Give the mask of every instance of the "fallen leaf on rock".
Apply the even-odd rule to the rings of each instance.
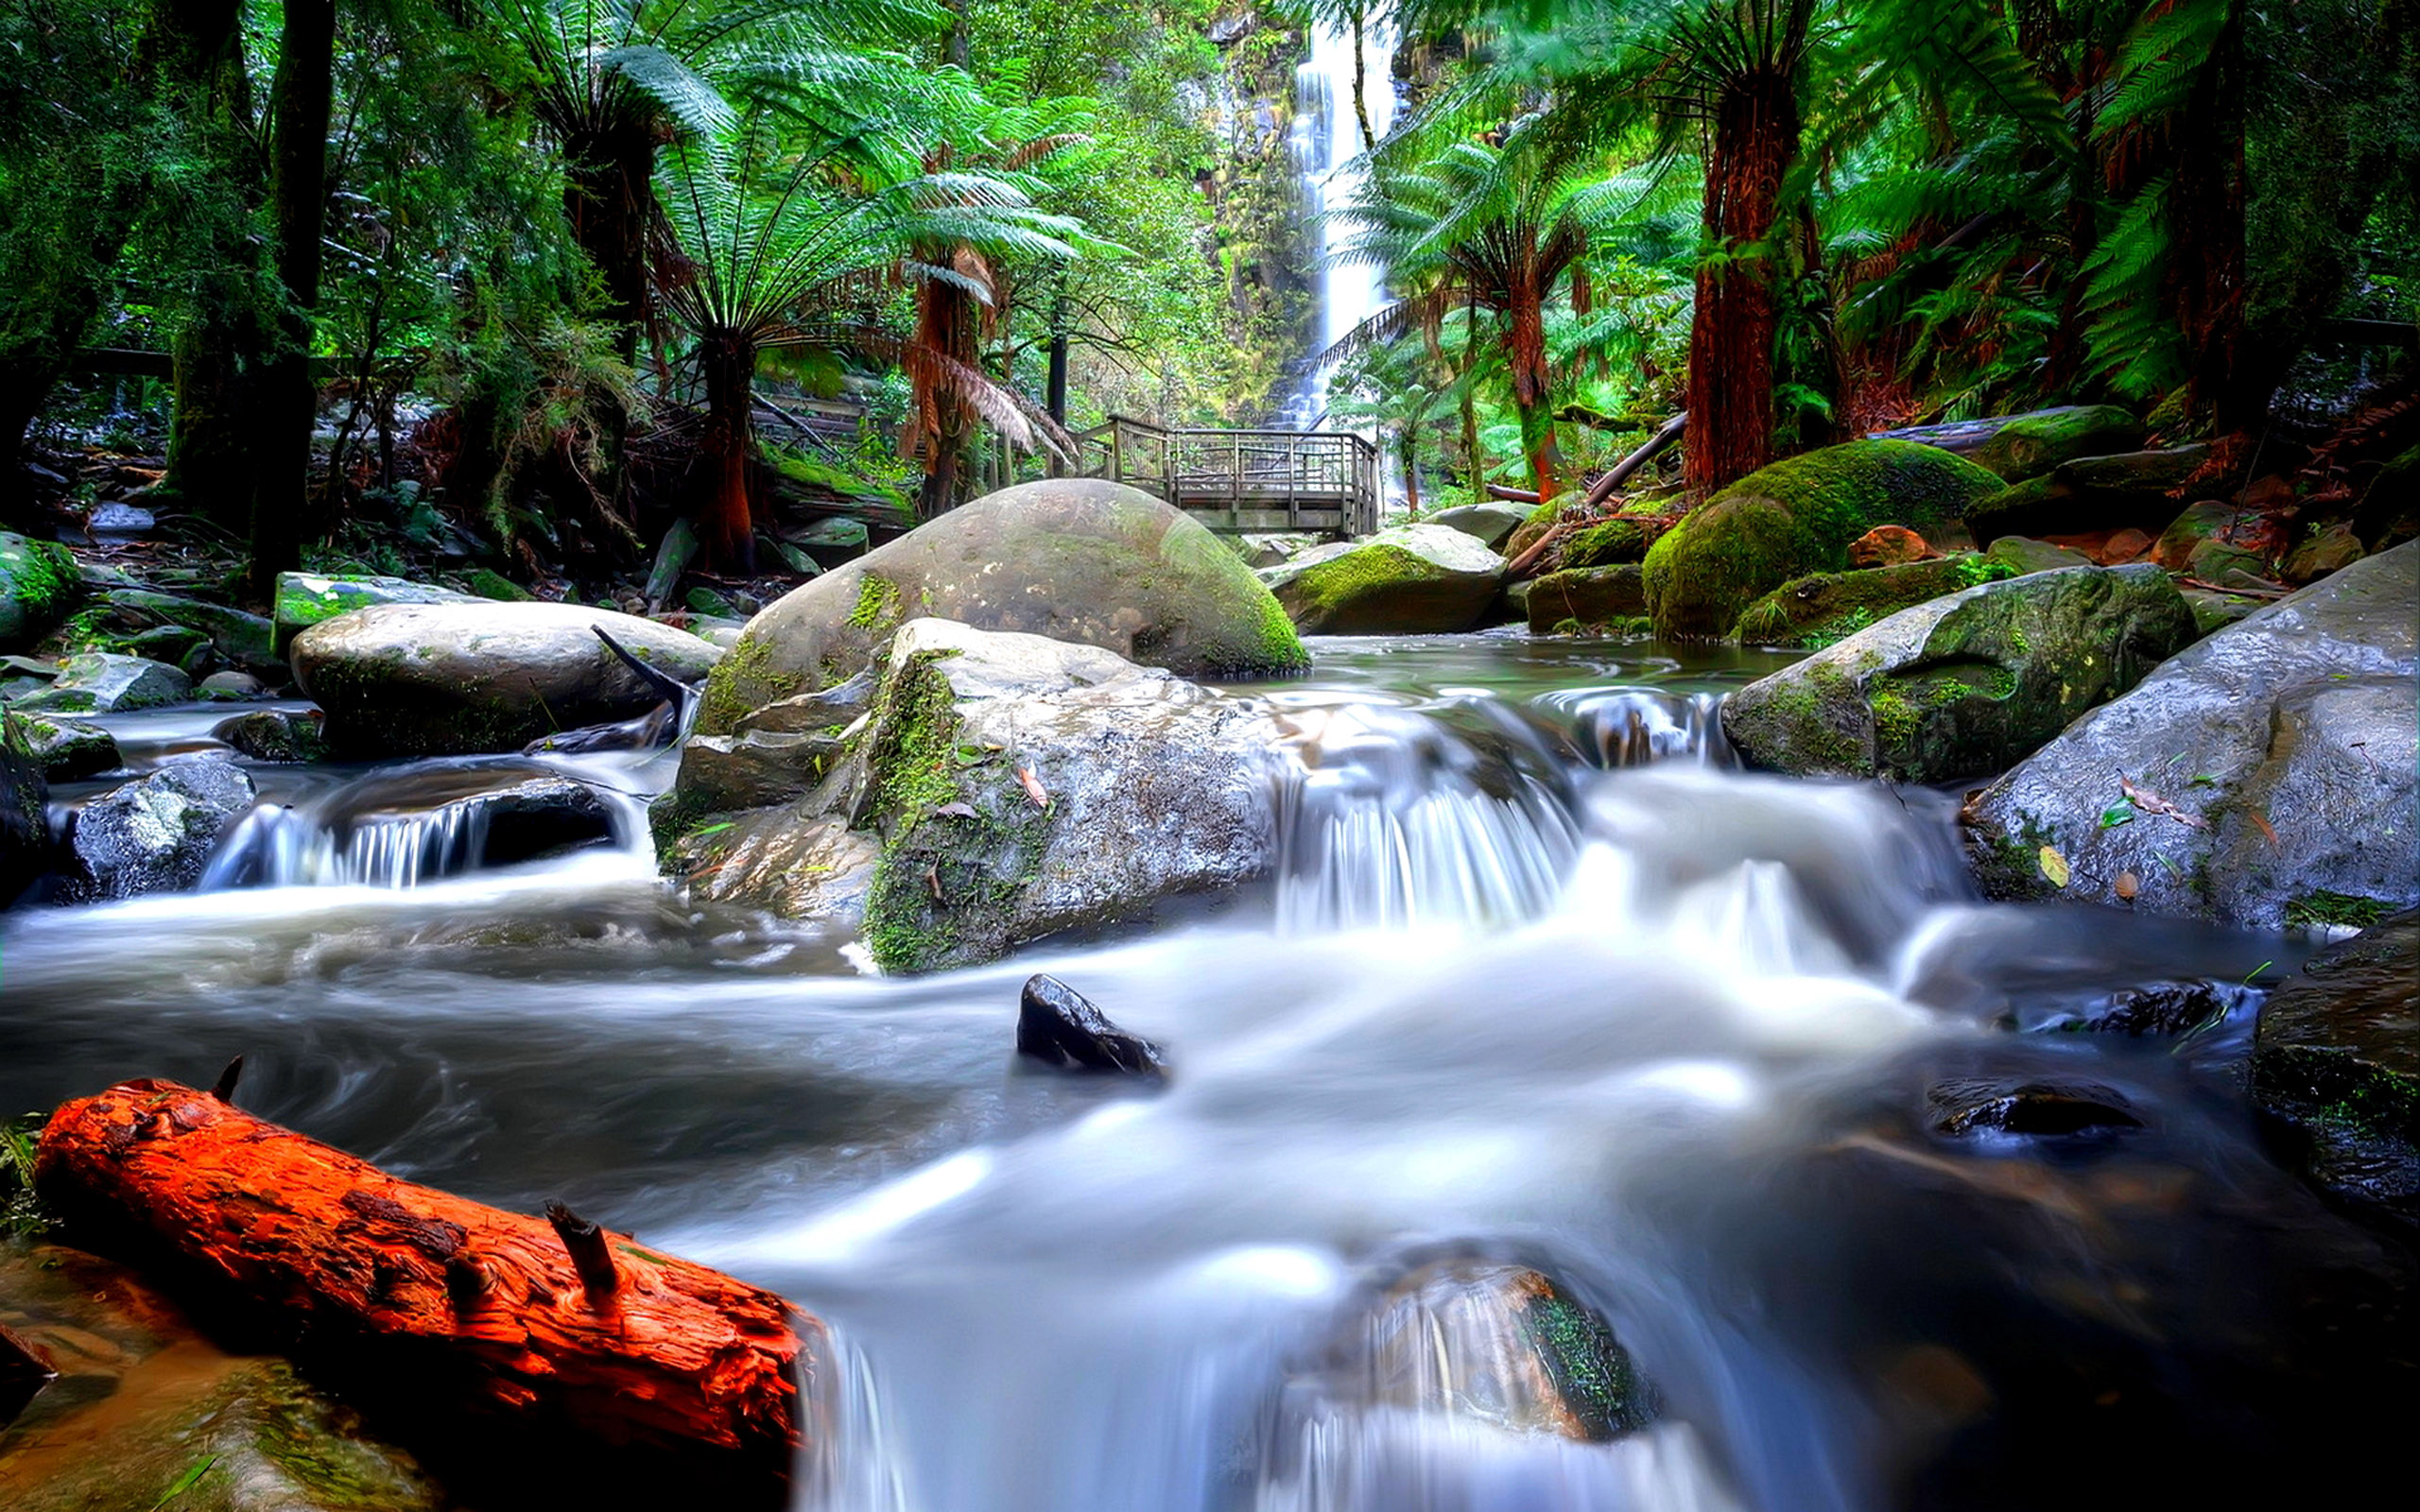
[[[2208,827],[2206,821],[2196,816],[2185,812],[2154,793],[2133,782],[2120,773],[2120,787],[2127,799],[2144,813],[2170,818],[2189,828],[2204,829]]]
[[[2041,874],[2055,886],[2064,890],[2070,883],[2070,869],[2066,858],[2053,847],[2047,845],[2040,848],[2038,854],[2038,865]]]
[[[2131,902],[2136,898],[2140,887],[2139,878],[2133,870],[2123,870],[2118,876],[2114,885],[2116,894],[2120,900]]]
[[[2271,823],[2258,809],[2248,809],[2247,812],[2255,824],[2262,833],[2269,844],[2275,847],[2279,842],[2279,836]]]
[[[1048,808],[1050,797],[1030,765],[1017,768],[1018,780],[1030,800],[1039,808]]]
[[[976,811],[964,801],[954,801],[937,806],[930,813],[936,816],[942,816],[973,818],[977,816]]]

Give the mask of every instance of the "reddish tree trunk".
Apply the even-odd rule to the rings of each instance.
[[[540,1440],[570,1439],[608,1455],[669,1458],[743,1502],[777,1497],[801,1439],[802,1332],[818,1328],[772,1294],[570,1220],[566,1229],[399,1180],[354,1158],[238,1110],[216,1094],[160,1080],[136,1080],[60,1108],[42,1133],[36,1173],[39,1189],[77,1224],[118,1235],[191,1283],[253,1304],[303,1352],[318,1350],[383,1386]]]
[[[1738,77],[1718,96],[1703,199],[1703,228],[1715,251],[1699,268],[1690,341],[1685,475],[1690,487],[1711,492],[1772,461],[1773,422],[1772,357],[1777,318],[1771,252],[1764,245],[1774,221],[1782,180],[1796,152],[1801,127],[1788,74],[1769,69]]]
[[[1561,462],[1550,409],[1550,382],[1543,321],[1545,292],[1537,274],[1534,242],[1514,267],[1507,293],[1512,387],[1534,489],[1542,501],[1554,499]]]
[[[752,382],[756,352],[753,344],[738,336],[709,336],[700,349],[708,404],[700,462],[700,490],[702,502],[698,512],[698,539],[710,565],[724,570],[751,571],[753,564],[753,528],[749,469],[752,452]]]

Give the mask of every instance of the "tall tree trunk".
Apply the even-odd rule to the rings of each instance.
[[[1711,492],[1772,460],[1773,347],[1777,319],[1772,252],[1765,244],[1773,225],[1782,180],[1796,153],[1800,130],[1791,81],[1786,72],[1765,69],[1734,79],[1718,96],[1705,180],[1703,224],[1712,252],[1698,267],[1690,341],[1685,475],[1691,488]]]
[[[1406,422],[1399,431],[1399,450],[1405,477],[1407,506],[1411,516],[1417,518],[1420,508],[1420,497],[1418,465],[1418,421],[1412,420]]]
[[[698,537],[708,564],[722,570],[753,570],[753,524],[749,472],[752,455],[752,381],[757,352],[752,342],[735,335],[719,334],[706,337],[700,352],[708,405],[697,475],[700,502],[698,511]]]
[[[1357,124],[1365,151],[1374,151],[1376,141],[1367,105],[1365,85],[1366,66],[1365,48],[1366,12],[1363,7],[1356,6],[1351,16],[1354,56],[1353,100]]]
[[[1478,358],[1478,312],[1475,301],[1465,305],[1465,341],[1461,372],[1463,379],[1460,414],[1466,480],[1473,492],[1474,503],[1488,502],[1485,468],[1476,405],[1476,373]]]
[[[929,279],[919,286],[917,343],[927,352],[952,360],[957,369],[948,371],[933,360],[911,365],[917,429],[925,472],[917,501],[918,520],[929,520],[956,507],[959,500],[966,446],[976,428],[976,416],[959,389],[954,371],[976,368],[980,362],[981,311],[973,294],[961,285]],[[936,259],[951,263],[962,275],[975,276],[984,266],[961,247]]]
[[[643,121],[617,123],[611,128],[580,134],[565,144],[564,213],[576,241],[597,272],[606,301],[605,313],[615,328],[615,351],[624,362],[635,365],[649,314],[648,273],[648,232],[654,203],[652,179],[656,145],[651,127]]]
[[[332,104],[336,22],[335,0],[285,0],[280,60],[272,92],[273,122],[271,189],[277,280],[284,291],[273,358],[261,377],[256,425],[258,467],[251,509],[251,573],[254,596],[267,597],[277,573],[300,566],[300,542],[319,527],[309,507],[308,477],[318,395],[308,370],[319,299],[327,193],[327,138]]]
[[[2208,410],[2221,433],[2255,429],[2263,422],[2279,375],[2247,357],[2245,335],[2248,311],[2246,116],[2243,6],[2233,0],[2211,59],[2195,84],[2175,131],[2179,150],[2169,201],[2176,237],[2169,276],[2191,361],[2190,387],[2195,406]]]
[[[1512,396],[1520,422],[1524,451],[1531,472],[1533,487],[1542,503],[1554,499],[1562,462],[1555,437],[1550,397],[1550,384],[1543,324],[1545,293],[1532,256],[1512,271],[1508,291],[1508,354],[1511,360]]]

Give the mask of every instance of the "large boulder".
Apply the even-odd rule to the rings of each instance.
[[[2420,543],[2410,543],[2360,561],[2201,641],[2154,671],[2127,696],[2088,714],[1976,799],[1966,809],[1974,862],[1987,891],[2001,897],[2067,896],[2264,929],[2360,919],[2420,902],[2420,825],[2413,820],[2420,733],[2415,728],[2415,643],[2420,643]]]
[[[2126,527],[2158,533],[2179,511],[2178,492],[2208,458],[2207,447],[2194,446],[2078,458],[1979,499],[1965,513],[1966,524],[1976,542],[1984,546],[2008,534],[2033,537],[2083,535]]]
[[[17,701],[23,711],[69,714],[119,713],[182,702],[192,697],[193,679],[179,667],[140,657],[95,651],[69,656],[49,687]]]
[[[1689,514],[1657,539],[1643,559],[1649,608],[1659,634],[1676,638],[1714,638],[1728,634],[1742,612],[1760,596],[1799,576],[1849,569],[1848,546],[1876,525],[1904,524],[1931,539],[1955,524],[1969,503],[2000,485],[1994,473],[1945,451],[1909,441],[1867,439],[1807,453],[1752,473]]]
[[[72,555],[63,546],[0,530],[0,653],[30,646],[72,610],[83,586],[80,571]]]
[[[2420,911],[2409,911],[2381,919],[2353,938],[2312,957],[2298,975],[2278,988],[2260,1010],[2252,1062],[2252,1095],[2256,1108],[2287,1132],[2310,1180],[2340,1198],[2420,1229]]]
[[[477,595],[390,576],[361,574],[329,575],[290,572],[278,574],[273,592],[274,649],[282,654],[296,636],[314,626],[361,609],[396,604],[456,604],[483,602]]]
[[[698,727],[702,734],[726,734],[739,715],[776,699],[838,683],[875,662],[880,645],[905,622],[924,615],[948,618],[978,628],[1033,633],[1100,647],[1187,677],[1297,671],[1308,665],[1299,639],[1276,603],[1235,553],[1199,523],[1138,490],[1098,479],[1063,478],[1023,484],[976,500],[791,592],[755,616],[708,686]]]
[[[600,627],[640,661],[677,682],[693,685],[704,679],[723,653],[696,636],[644,619],[600,609],[545,602],[502,603],[471,598],[463,603],[387,605],[351,612],[305,629],[294,642],[290,653],[297,683],[325,711],[328,741],[340,752],[383,756],[513,752],[552,733],[634,717],[657,706],[665,695],[616,658],[595,632]]]
[[[1359,634],[1451,633],[1474,628],[1494,603],[1503,576],[1504,560],[1472,536],[1441,524],[1411,524],[1385,530],[1361,540],[1319,548],[1260,574],[1296,627],[1305,633]]]
[[[897,629],[870,706],[815,791],[786,805],[729,816],[712,810],[684,761],[681,782],[659,806],[666,867],[702,896],[848,924],[858,912],[873,958],[887,971],[925,971],[985,961],[1046,935],[1134,918],[1174,895],[1224,886],[1263,875],[1275,854],[1270,720],[1258,705],[1220,695],[1095,646],[925,619]]]
[[[2130,453],[2140,447],[2147,432],[2141,422],[2126,410],[2111,405],[2068,405],[2007,417],[1992,436],[1966,455],[2012,485],[2050,472],[2060,465],[2082,458]]]
[[[1959,555],[1837,573],[1810,575],[1783,585],[1748,607],[1733,628],[1732,638],[1744,644],[1819,650],[1905,609],[2015,573],[2001,561],[1973,555]]]
[[[1499,549],[1529,517],[1530,510],[1513,505],[1497,502],[1485,502],[1449,507],[1430,514],[1427,523],[1459,530],[1473,537],[1492,549]]]
[[[47,784],[43,764],[33,748],[23,719],[0,705],[0,908],[4,908],[49,868],[50,840],[47,820]]]
[[[1915,783],[1947,782],[1991,775],[2043,745],[2085,711],[2125,691],[2194,637],[2193,617],[2167,576],[2152,566],[2083,567],[1988,582],[1901,611],[1735,694],[1722,705],[1723,730],[1750,765],[1799,774],[1879,775]]]
[[[254,786],[239,767],[223,758],[179,761],[83,805],[73,827],[64,893],[69,902],[90,902],[190,889],[199,879],[220,838],[253,803]]]

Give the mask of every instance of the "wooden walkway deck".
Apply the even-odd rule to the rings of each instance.
[[[1217,531],[1228,533],[1300,531],[1352,538],[1375,532],[1378,509],[1378,457],[1373,443],[1350,433],[1176,428],[1115,415],[1107,423],[1078,434],[1080,465],[1084,474],[1113,479],[1154,493]]]

